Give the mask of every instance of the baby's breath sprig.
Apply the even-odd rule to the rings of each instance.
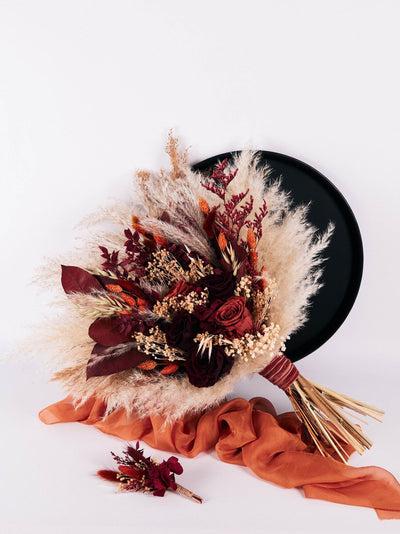
[[[134,336],[138,349],[153,359],[162,361],[166,360],[170,361],[185,360],[184,352],[180,349],[169,346],[166,341],[165,333],[160,330],[158,326],[150,329],[148,335],[138,332]]]
[[[164,319],[170,321],[177,312],[183,310],[187,311],[189,313],[193,313],[198,306],[201,306],[206,304],[208,300],[208,290],[206,287],[202,292],[192,291],[186,295],[179,294],[173,297],[167,297],[155,304],[152,311],[155,315]]]
[[[150,282],[160,282],[167,285],[171,285],[180,280],[185,278],[185,271],[179,263],[177,259],[164,249],[160,249],[153,253],[151,261],[146,265],[146,273]]]

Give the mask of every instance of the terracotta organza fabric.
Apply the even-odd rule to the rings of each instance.
[[[396,479],[386,470],[376,467],[355,468],[321,456],[313,444],[308,443],[302,432],[302,426],[293,412],[277,415],[271,403],[264,398],[256,398],[249,401],[239,398],[229,401],[200,415],[188,417],[166,426],[162,417],[139,418],[135,413],[128,415],[124,409],[118,409],[105,417],[105,403],[93,397],[76,409],[71,397],[67,398],[42,410],[38,416],[46,424],[75,421],[94,426],[103,432],[128,440],[143,440],[151,447],[192,457],[213,447],[222,461],[248,467],[261,478],[287,488],[302,487],[307,498],[322,499],[338,503],[374,508],[380,519],[400,519],[400,486]]]

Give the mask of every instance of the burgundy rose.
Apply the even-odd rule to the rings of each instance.
[[[189,284],[183,279],[181,279],[173,286],[172,287],[166,296],[168,298],[174,297],[180,295],[184,296],[188,294],[192,291],[193,291],[194,287],[193,285]]]
[[[206,331],[212,333],[217,333],[220,331],[220,327],[216,325],[215,320],[215,316],[218,309],[224,302],[221,300],[216,300],[211,303],[208,307],[202,306],[197,309],[194,314],[200,321],[200,327],[201,331]]]
[[[164,461],[158,465],[151,465],[148,472],[149,481],[151,485],[155,490],[152,495],[159,496],[163,496],[166,490],[169,488],[176,490],[177,486],[175,480],[174,473],[181,474],[183,470],[177,459],[174,457],[170,457],[168,461]]]
[[[186,363],[186,369],[189,380],[191,384],[197,387],[209,387],[213,385],[221,378],[229,373],[233,364],[233,358],[228,356],[223,348],[219,346],[214,346],[210,356],[207,349],[204,353],[199,353],[197,347],[192,350]]]
[[[233,337],[241,337],[247,331],[251,330],[253,324],[251,314],[246,305],[246,301],[245,297],[235,296],[230,298],[218,308],[215,314],[215,321],[218,326],[222,328],[225,333]]]
[[[225,272],[220,269],[216,269],[214,274],[207,275],[198,281],[198,285],[199,285],[203,288],[208,288],[209,292],[209,297],[211,301],[217,299],[222,300],[226,300],[233,295],[235,287],[235,280],[231,272]]]
[[[179,475],[183,473],[183,468],[181,464],[179,462],[178,458],[172,456],[171,455],[166,462],[167,466],[168,466],[172,473]]]
[[[180,311],[175,316],[172,322],[165,324],[164,328],[168,345],[179,348],[183,350],[188,351],[193,348],[194,342],[193,340],[199,331],[199,320],[193,315],[185,311]]]

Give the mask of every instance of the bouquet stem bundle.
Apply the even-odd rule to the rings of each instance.
[[[368,416],[381,422],[384,412],[381,410],[319,385],[305,378],[299,374],[295,366],[284,356],[280,354],[274,358],[271,362],[260,374],[285,391],[298,417],[304,425],[309,435],[322,455],[327,457],[332,456],[333,450],[342,462],[346,463],[350,455],[346,450],[346,446],[350,446],[357,452],[361,454],[372,446],[371,440],[363,434],[360,428],[346,417],[345,413],[363,422],[365,421],[346,410],[350,410],[364,416]]]

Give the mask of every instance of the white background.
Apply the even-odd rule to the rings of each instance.
[[[399,352],[399,118],[399,3],[395,1],[153,1],[0,1],[0,121],[1,349],[4,354],[25,334],[28,325],[51,313],[28,282],[44,258],[73,247],[73,224],[94,208],[127,194],[135,167],[158,169],[167,162],[162,150],[169,128],[173,127],[185,145],[192,145],[190,159],[193,163],[218,153],[248,146],[286,153],[306,161],[327,175],[345,195],[358,218],[365,246],[365,271],[359,297],[346,322],[330,341],[298,365],[303,374],[333,388],[387,409],[385,424],[371,423],[367,431],[376,444],[364,457],[351,459],[352,465],[381,465],[400,477]],[[50,384],[40,362],[25,360],[23,354],[1,365],[0,524],[3,532],[144,532],[399,532],[399,522],[378,522],[373,511],[305,499],[300,490],[284,490],[259,479],[247,469],[218,462],[214,451],[183,462],[185,471],[181,482],[206,498],[201,507],[173,494],[159,500],[147,495],[121,495],[92,476],[97,469],[109,464],[109,450],[121,451],[121,441],[79,424],[45,426],[38,421],[37,411],[64,396],[58,386]],[[259,376],[237,386],[235,396],[266,395],[281,412],[289,408],[284,396]]]

